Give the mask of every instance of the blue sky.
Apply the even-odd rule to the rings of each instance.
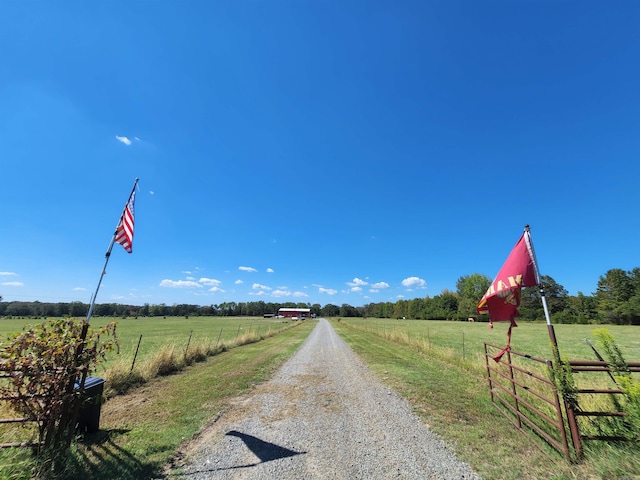
[[[598,278],[612,268],[631,269],[640,265],[640,166],[640,4],[636,2],[548,1],[157,1],[87,2],[4,2],[0,8],[0,155],[1,177],[0,294],[6,301],[90,301],[103,267],[105,251],[135,178],[139,177],[132,255],[116,244],[96,302],[216,304],[228,301],[285,301],[355,305],[437,295],[444,289],[455,290],[457,278],[479,272],[493,278],[528,223],[542,274],[551,276],[572,294],[595,292]]]

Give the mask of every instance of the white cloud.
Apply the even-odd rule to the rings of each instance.
[[[87,288],[80,287],[76,287],[72,289],[74,290],[72,291],[85,291],[86,289]]]
[[[186,279],[190,281],[196,281],[196,279],[195,278],[191,276],[187,276]]]
[[[222,289],[217,286],[214,286],[208,290],[211,292],[214,292],[225,293],[225,290]]]
[[[120,142],[128,146],[131,145],[132,142],[131,141],[128,137],[124,136],[120,136],[116,135],[115,138]]]
[[[202,285],[198,283],[193,281],[183,280],[174,281],[174,280],[165,279],[160,282],[159,286],[163,287],[176,288],[202,288]]]
[[[402,281],[402,285],[408,288],[426,288],[426,281],[418,277],[413,276],[415,277],[409,277],[405,279]]]
[[[373,293],[377,293],[380,291],[377,289],[372,288],[368,290],[370,291],[368,292]]]
[[[400,294],[395,298],[401,299],[405,297],[404,295]]]
[[[287,290],[283,290],[277,289],[272,292],[272,296],[277,297],[290,296],[291,294],[291,292]]]
[[[252,289],[257,290],[271,290],[271,288],[267,286],[262,285],[257,283],[255,283],[252,285]]]
[[[346,284],[352,287],[355,287],[368,285],[368,282],[362,280],[356,277],[357,278],[354,278],[352,282],[346,282]]]
[[[152,191],[148,192],[152,195],[154,195],[154,191]]]
[[[358,286],[355,286],[351,288],[351,291],[354,292],[361,292],[362,290],[362,288]]]
[[[260,296],[265,296],[266,294],[267,293],[261,290],[262,291],[254,292],[249,292],[249,295]]]
[[[268,273],[274,273],[274,270],[271,268],[267,268],[266,271]]]
[[[377,289],[384,289],[389,287],[389,284],[383,281],[382,282],[378,282],[371,285],[372,288]]]
[[[295,291],[297,292],[293,292],[293,296],[296,297],[308,297],[308,294],[307,294],[303,292]]]
[[[257,272],[257,269],[256,269],[252,267],[243,266],[239,266],[238,269],[242,271],[251,272]]]
[[[18,275],[14,272],[0,272],[0,276],[16,276]]]
[[[220,280],[207,278],[203,277],[204,278],[200,278],[199,283],[200,283],[206,286],[217,286],[221,285],[222,282]]]
[[[0,285],[7,286],[14,286],[18,287],[20,286],[24,286],[24,284],[23,282],[15,281],[10,281],[8,282],[4,282],[0,283]]]
[[[236,284],[242,284],[243,282],[243,280],[239,279],[234,282]]]
[[[319,287],[319,292],[321,293],[325,293],[329,295],[334,295],[338,293],[338,291],[334,289],[330,289],[322,287]]]

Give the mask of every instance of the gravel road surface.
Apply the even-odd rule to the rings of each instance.
[[[468,465],[458,460],[445,443],[432,433],[404,399],[384,385],[353,351],[339,337],[328,321],[321,318],[313,331],[297,352],[280,368],[274,377],[237,402],[192,442],[183,461],[179,477],[191,480],[206,479],[419,479],[480,479]]]

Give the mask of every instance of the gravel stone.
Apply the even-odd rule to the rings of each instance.
[[[380,380],[342,340],[327,320],[321,319],[300,348],[277,372],[272,379],[258,386],[252,393],[235,404],[195,439],[182,463],[180,477],[191,480],[210,479],[336,479],[480,479],[467,464],[458,460],[449,447],[429,429],[417,415],[412,412],[410,404],[395,392],[382,384]]]

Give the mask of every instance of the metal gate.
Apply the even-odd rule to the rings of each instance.
[[[498,410],[520,431],[536,443],[544,442],[563,453],[567,460],[571,460],[571,452],[567,437],[561,404],[557,391],[550,377],[551,361],[510,350],[497,362],[492,359],[503,348],[485,342],[484,348],[491,400]]]

